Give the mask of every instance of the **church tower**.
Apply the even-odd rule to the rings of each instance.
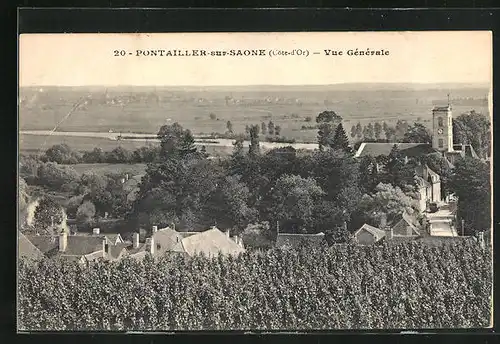
[[[448,99],[448,105],[443,107],[434,107],[433,112],[432,148],[442,153],[447,152],[453,151],[453,134],[452,113],[452,109]]]

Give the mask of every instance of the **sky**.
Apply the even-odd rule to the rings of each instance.
[[[22,34],[19,41],[19,86],[126,86],[130,85],[171,86],[283,85],[318,85],[355,83],[492,83],[492,35],[490,31],[424,31],[418,32],[349,32],[283,33],[186,33],[124,34]],[[137,50],[161,49],[170,50],[203,49],[207,51],[238,49],[265,49],[267,56],[145,57],[135,55]],[[347,50],[356,49],[388,50],[390,55],[378,56],[347,56]],[[309,56],[269,56],[268,51],[290,51],[294,49],[309,50]],[[325,56],[324,49],[343,51],[343,56]],[[126,50],[126,56],[114,56],[113,50]]]

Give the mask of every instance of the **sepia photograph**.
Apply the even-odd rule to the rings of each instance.
[[[489,328],[493,327],[492,162],[492,31],[365,32],[20,34],[18,48],[17,331],[152,331],[156,332],[199,331],[429,330]]]

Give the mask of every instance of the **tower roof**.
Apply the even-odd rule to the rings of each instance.
[[[434,107],[432,111],[434,112],[436,111],[440,112],[438,111],[450,111],[451,109],[451,105],[446,105],[448,106],[438,106]]]

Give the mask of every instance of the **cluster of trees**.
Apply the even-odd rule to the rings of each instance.
[[[479,328],[490,326],[492,306],[492,259],[490,250],[481,250],[477,243],[467,241],[431,248],[413,243],[376,247],[343,245],[334,249],[323,247],[304,247],[293,250],[274,249],[258,252],[248,251],[236,257],[220,256],[216,257],[168,255],[154,261],[148,258],[141,262],[125,259],[114,262],[99,262],[83,269],[73,262],[50,260],[29,264],[22,259],[19,269],[18,325],[20,330],[29,331],[143,330],[156,331],[189,330],[277,330],[360,329]]]
[[[101,218],[107,216],[115,218],[123,218],[130,210],[131,203],[126,199],[130,191],[122,183],[123,176],[118,174],[99,175],[93,172],[78,173],[72,167],[51,162],[44,162],[32,157],[23,157],[20,162],[20,178],[19,185],[21,225],[21,229],[40,233],[48,233],[60,227],[64,217],[75,219],[80,227],[90,226]],[[35,212],[33,225],[29,226],[26,224],[28,203],[38,201],[38,205]],[[60,200],[56,195],[64,195],[64,201]],[[30,193],[30,188],[34,190]]]
[[[429,131],[423,124],[416,122],[411,126],[406,120],[398,120],[394,127],[387,124],[385,121],[381,123],[377,122],[373,123],[371,122],[364,126],[359,122],[351,127],[351,131],[350,134],[352,138],[359,142],[405,142],[430,143],[432,139]]]
[[[129,150],[121,146],[119,146],[110,151],[104,151],[100,148],[97,147],[90,151],[80,152],[72,150],[67,144],[56,144],[45,151],[43,155],[39,156],[41,161],[52,162],[59,164],[65,164],[96,163],[146,163],[154,161],[157,157],[159,151],[157,147],[152,145],[143,146],[134,150]]]

